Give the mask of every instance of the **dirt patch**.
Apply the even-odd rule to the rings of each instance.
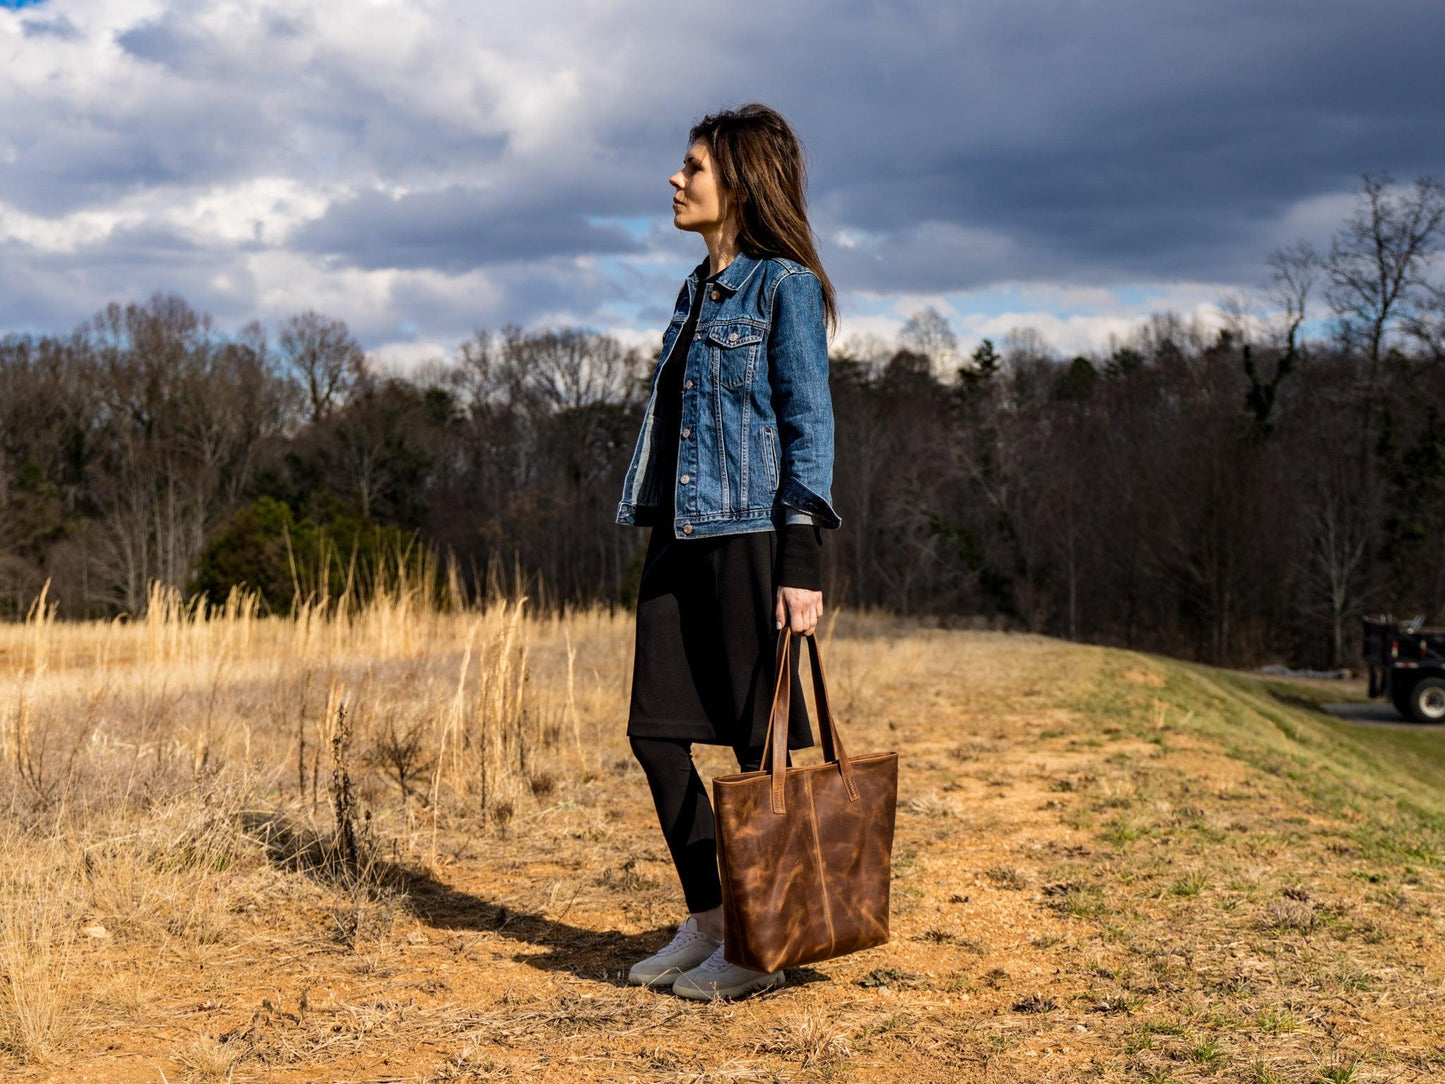
[[[1162,687],[1165,683],[1164,677],[1155,671],[1136,666],[1123,670],[1121,676],[1126,680],[1135,684],[1153,687]]]

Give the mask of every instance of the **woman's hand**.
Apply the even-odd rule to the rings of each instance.
[[[823,610],[822,591],[786,586],[778,586],[775,604],[775,628],[781,630],[786,622],[793,633],[812,635]]]

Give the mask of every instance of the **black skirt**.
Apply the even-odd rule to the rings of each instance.
[[[777,561],[778,537],[774,530],[675,540],[665,522],[652,527],[639,585],[633,674],[627,736],[689,739],[698,743],[760,748],[765,740],[775,682]],[[810,747],[815,744],[799,676],[799,657],[807,648],[795,634],[790,651],[791,680],[788,749]]]

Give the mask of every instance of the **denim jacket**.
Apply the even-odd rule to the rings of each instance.
[[[821,527],[837,529],[842,522],[831,503],[834,430],[821,282],[805,265],[780,257],[758,259],[740,253],[722,270],[702,304],[692,341],[686,347],[676,477],[659,479],[653,429],[659,374],[688,315],[700,277],[696,268],[682,285],[652,373],[651,390],[615,517],[620,525],[644,525],[658,505],[661,484],[676,486],[673,537],[684,538],[780,529],[788,522],[805,521],[804,512]]]

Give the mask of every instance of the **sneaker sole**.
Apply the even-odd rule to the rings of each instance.
[[[632,985],[650,986],[669,986],[689,968],[676,965],[671,965],[666,971],[650,978],[642,977],[633,971],[629,971],[627,978],[628,983]]]
[[[650,979],[628,976],[628,984],[647,987],[648,986],[656,988],[670,987],[680,975],[678,974],[664,974]]]
[[[745,996],[785,984],[785,971],[779,971],[775,976],[757,980],[742,987],[723,991],[715,990],[704,990],[687,985],[680,988],[673,984],[673,991],[676,995],[693,1000],[709,1001],[716,999],[731,999]]]

